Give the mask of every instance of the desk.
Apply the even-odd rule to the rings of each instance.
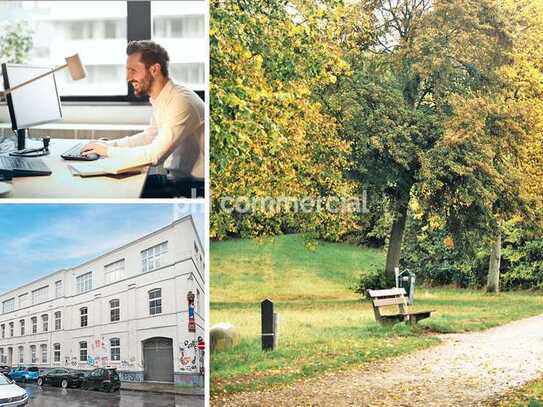
[[[85,143],[85,140],[75,140],[51,139],[50,148],[50,155],[41,158],[53,172],[50,176],[20,177],[13,178],[12,183],[13,190],[8,194],[0,196],[4,198],[38,198],[43,199],[54,198],[86,199],[91,198],[105,199],[109,198],[120,199],[132,199],[140,197],[147,175],[147,171],[137,174],[113,176],[107,176],[85,177],[73,176],[67,166],[75,161],[66,161],[59,156],[76,143]],[[27,147],[33,147],[35,143],[33,143]]]

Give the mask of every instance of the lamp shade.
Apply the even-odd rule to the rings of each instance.
[[[76,54],[65,58],[70,75],[73,80],[78,80],[82,79],[86,77],[86,72],[83,66],[80,58],[78,54]]]

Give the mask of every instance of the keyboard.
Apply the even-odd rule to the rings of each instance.
[[[82,155],[81,153],[81,149],[84,145],[80,143],[75,145],[67,151],[65,153],[61,154],[61,157],[66,160],[86,161],[90,161],[97,160],[99,157],[94,154],[90,155]]]
[[[35,158],[13,157],[9,156],[0,156],[0,169],[3,170],[11,171],[13,177],[34,176],[46,176],[52,173],[48,166],[41,159]]]

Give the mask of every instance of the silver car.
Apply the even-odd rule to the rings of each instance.
[[[13,407],[26,406],[28,403],[29,397],[26,391],[22,388],[15,384],[15,382],[8,378],[4,375],[0,373],[0,406],[5,407]]]

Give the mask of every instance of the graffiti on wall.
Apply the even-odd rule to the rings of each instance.
[[[182,372],[197,372],[202,369],[198,369],[198,363],[200,366],[204,366],[203,356],[204,352],[198,348],[198,343],[204,342],[202,337],[198,337],[198,339],[194,340],[185,340],[182,346],[179,346],[179,370]]]
[[[187,295],[188,307],[188,332],[196,332],[196,327],[194,313],[194,302],[195,296],[193,292],[189,291]]]
[[[120,365],[121,369],[142,369],[143,365],[142,361],[137,361],[135,357],[133,356],[128,360],[121,360]]]
[[[132,382],[143,382],[143,374],[140,372],[119,372],[120,378],[121,381]]]

